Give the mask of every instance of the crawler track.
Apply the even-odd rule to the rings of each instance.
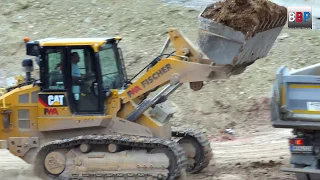
[[[134,136],[129,136],[117,134],[110,135],[91,135],[79,136],[72,138],[60,140],[53,141],[41,147],[37,155],[36,161],[35,172],[38,177],[45,179],[79,179],[83,180],[94,179],[95,177],[99,177],[99,179],[110,179],[114,180],[121,179],[132,179],[143,178],[152,177],[152,179],[163,179],[172,180],[180,176],[181,171],[187,167],[187,160],[184,153],[183,149],[175,142],[170,140],[158,138],[150,138]],[[75,148],[82,143],[85,143],[93,145],[109,144],[111,143],[134,148],[138,148],[150,150],[160,147],[169,149],[174,155],[174,159],[176,166],[172,168],[169,174],[148,174],[148,172],[142,173],[134,173],[110,172],[95,174],[73,174],[68,177],[55,177],[47,174],[44,165],[44,160],[47,154],[53,150],[62,149],[70,149]],[[198,169],[203,166],[200,165]]]
[[[173,129],[172,134],[173,137],[177,137],[182,138],[191,139],[198,143],[199,144],[198,155],[199,159],[193,167],[191,167],[187,168],[187,172],[195,174],[200,172],[209,165],[210,160],[213,158],[213,155],[209,140],[207,138],[204,133],[201,132],[197,130],[191,129]]]

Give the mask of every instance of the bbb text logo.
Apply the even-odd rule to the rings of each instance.
[[[301,7],[298,6],[294,7],[288,7],[288,28],[293,28],[308,29],[312,29],[312,7]]]

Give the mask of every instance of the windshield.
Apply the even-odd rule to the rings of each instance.
[[[120,68],[121,67],[120,62],[117,58],[115,51],[118,48],[116,48],[111,44],[105,44],[104,46],[100,48],[99,56],[100,58],[101,71],[103,84],[103,88],[106,89],[110,88],[111,89],[118,89],[122,87],[124,83],[124,79]]]

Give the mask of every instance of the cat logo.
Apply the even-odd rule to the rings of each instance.
[[[51,106],[62,106],[64,105],[63,98],[64,100],[64,95],[49,95],[48,98],[48,105]]]

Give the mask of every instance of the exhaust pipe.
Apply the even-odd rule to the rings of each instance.
[[[25,81],[27,83],[31,81],[31,73],[34,69],[33,67],[33,63],[32,59],[24,59],[22,62],[22,66],[23,70],[26,74]]]

